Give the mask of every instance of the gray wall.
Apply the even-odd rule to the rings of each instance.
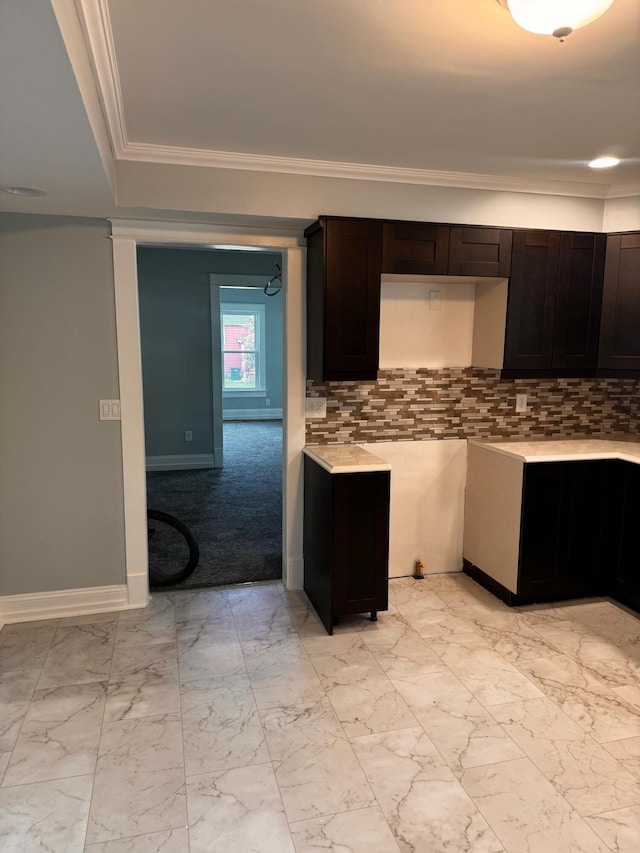
[[[209,273],[224,273],[272,276],[275,261],[279,261],[280,255],[267,253],[139,247],[138,252],[138,274],[140,307],[146,453],[147,457],[212,453],[212,400]],[[282,406],[282,345],[278,342],[279,356],[267,357],[267,381],[272,408]],[[266,319],[267,337],[282,333],[282,295],[271,299],[262,298],[269,303]],[[234,291],[234,301],[253,301],[260,292],[251,290],[250,297],[243,296],[243,291]],[[251,398],[241,404],[250,408],[265,407],[264,398]],[[187,444],[183,438],[186,430],[192,430],[194,440]],[[232,408],[240,408],[240,402],[231,401]]]
[[[0,392],[2,403],[0,454],[0,595],[5,595],[125,583],[122,459],[119,422],[99,422],[98,399],[118,397],[117,361],[112,259],[109,226],[105,221],[64,217],[0,214]]]

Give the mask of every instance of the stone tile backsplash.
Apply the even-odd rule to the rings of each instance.
[[[630,431],[640,434],[640,381],[636,381],[634,394],[633,394],[631,402],[631,409],[630,413],[631,417]]]
[[[327,418],[322,420],[306,420],[306,443],[353,443],[398,440],[415,440],[461,438],[506,438],[561,437],[640,430],[640,383],[634,379],[501,379],[499,370],[475,368],[443,369],[381,369],[377,381],[359,382],[325,382],[307,381],[307,396],[327,397]],[[515,393],[527,393],[527,412],[515,413]]]

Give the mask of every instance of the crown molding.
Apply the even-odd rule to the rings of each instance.
[[[591,183],[526,179],[504,176],[362,164],[273,156],[129,142],[119,156],[120,160],[131,162],[265,172],[319,177],[470,189],[604,199],[611,196],[635,195],[638,188],[617,187],[613,193],[608,185]]]
[[[109,130],[112,151],[116,160],[120,158],[127,145],[127,133],[122,94],[107,0],[75,0],[78,15],[83,25],[86,38],[106,123]]]
[[[640,185],[606,185],[586,182],[525,179],[508,176],[492,175],[286,157],[133,142],[128,139],[123,100],[107,0],[67,0],[75,3],[93,67],[104,118],[108,131],[115,160],[152,164],[199,167],[296,175],[302,176],[429,186],[600,199],[635,196],[640,193]]]
[[[75,0],[51,0],[52,7],[78,87],[106,176],[112,193],[115,189],[115,156],[111,139],[111,134],[95,79],[95,70],[83,22]]]
[[[640,183],[630,184],[613,184],[608,187],[608,191],[605,197],[606,199],[625,198],[640,196]]]

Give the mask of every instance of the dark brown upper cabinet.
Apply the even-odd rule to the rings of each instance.
[[[409,222],[384,222],[383,227],[382,272],[396,274],[435,275],[446,275],[448,270],[449,246],[449,227],[445,225]]]
[[[409,222],[384,222],[383,230],[382,272],[398,274],[503,277],[508,277],[511,263],[512,230],[506,229]]]
[[[511,267],[512,239],[513,231],[508,229],[451,226],[449,240],[448,276],[498,277],[505,278],[509,276]]]
[[[556,374],[593,375],[597,369],[599,332],[605,245],[605,235],[561,233],[548,231],[514,231],[506,329],[504,370]]]
[[[605,235],[578,234],[565,233],[561,238],[560,260],[558,282],[558,296],[555,325],[553,362],[551,367],[593,371],[597,365],[606,241]]]
[[[607,238],[606,257],[600,338],[600,351],[598,367],[603,370],[626,370],[640,371],[640,233],[611,235]]]
[[[376,379],[378,370],[382,225],[380,221],[322,217],[305,231],[307,241],[307,378],[323,381],[332,380],[359,380]]]

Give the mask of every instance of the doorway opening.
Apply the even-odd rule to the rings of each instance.
[[[146,246],[137,249],[146,459],[147,506],[178,518],[192,531],[199,548],[199,562],[191,575],[175,584],[163,584],[164,589],[191,589],[282,578],[283,400],[285,395],[283,361],[283,294],[275,287],[265,288],[282,265],[281,253],[270,251],[237,251]],[[150,540],[149,559],[160,560],[160,573],[171,570],[172,548],[153,548]]]

